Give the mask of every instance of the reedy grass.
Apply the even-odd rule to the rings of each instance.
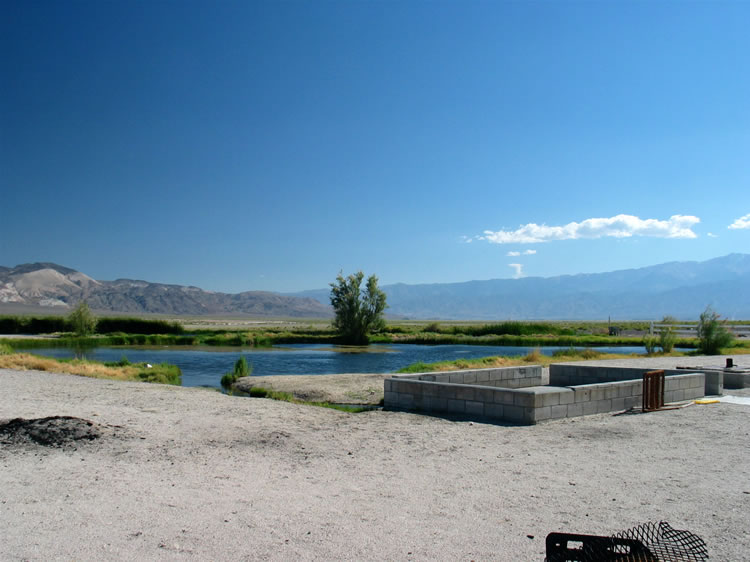
[[[0,355],[0,368],[20,370],[36,370],[61,373],[98,378],[117,380],[151,382],[164,384],[181,385],[181,373],[179,367],[165,363],[158,364],[148,368],[145,363],[128,364],[112,363],[107,364],[90,360],[70,359],[64,359],[60,360],[26,353],[14,353],[10,354]]]
[[[520,366],[532,364],[547,366],[562,359],[567,360],[609,359],[628,358],[633,355],[602,353],[591,349],[577,350],[579,349],[560,350],[553,356],[542,355],[539,349],[535,349],[524,356],[493,356],[474,359],[462,359],[451,361],[444,361],[433,363],[419,362],[406,366],[396,372],[401,373],[413,373],[487,368],[500,367]]]

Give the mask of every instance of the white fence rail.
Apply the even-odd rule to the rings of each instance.
[[[671,328],[672,332],[679,336],[686,337],[697,337],[697,324],[660,323],[651,322],[650,327],[650,335],[657,335],[661,332]],[[721,324],[738,338],[750,337],[750,325],[746,324]]]

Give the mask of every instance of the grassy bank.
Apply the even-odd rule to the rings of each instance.
[[[26,353],[1,353],[0,358],[0,368],[20,370],[37,370],[116,380],[148,382],[175,385],[181,385],[181,372],[179,367],[165,363],[149,366],[144,363],[130,363],[125,359],[115,363],[103,363],[89,360],[69,359],[56,359],[37,356]]]
[[[538,349],[524,356],[507,357],[503,356],[495,356],[473,359],[463,359],[431,363],[418,362],[407,366],[399,370],[398,373],[413,373],[470,369],[532,365],[548,366],[552,363],[564,361],[592,360],[601,359],[615,359],[630,358],[645,355],[601,353],[593,349],[567,349],[557,351],[552,356],[542,355]],[[673,352],[672,356],[681,356],[681,354]]]

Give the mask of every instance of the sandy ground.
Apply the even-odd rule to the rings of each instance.
[[[249,392],[252,387],[260,387],[272,390],[292,393],[296,398],[306,401],[346,404],[377,405],[384,399],[384,379],[391,378],[392,374],[336,374],[332,375],[300,376],[296,375],[254,376],[240,378],[235,384],[233,388],[243,392]]]
[[[526,427],[493,425],[382,411],[353,414],[261,399],[232,397],[208,390],[109,381],[48,373],[0,370],[0,419],[72,416],[94,423],[80,425],[57,447],[33,443],[34,431],[0,434],[0,560],[381,560],[544,560],[544,537],[551,531],[608,534],[649,521],[665,520],[678,529],[687,529],[706,539],[712,560],[749,560],[750,537],[750,406],[722,403],[640,415],[599,415]]]

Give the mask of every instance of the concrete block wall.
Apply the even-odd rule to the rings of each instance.
[[[488,368],[457,371],[430,372],[424,373],[396,375],[392,378],[456,384],[467,384],[508,388],[523,388],[542,385],[542,366],[534,365],[535,366]]]
[[[642,368],[592,366],[565,364],[551,364],[549,372],[549,384],[557,386],[569,386],[591,384],[602,382],[608,382],[632,380],[642,380],[644,373],[655,370]],[[714,373],[706,373],[704,395],[719,395],[723,394],[724,378]],[[671,377],[685,374],[687,371],[683,369],[664,369],[666,379]]]
[[[523,424],[533,424],[548,420],[625,410],[634,406],[640,406],[642,399],[642,383],[641,379],[564,387],[542,386],[512,389],[472,384],[447,383],[416,378],[394,377],[385,381],[385,407],[389,409],[452,414],[481,419],[488,419]],[[665,403],[694,399],[704,396],[705,376],[702,372],[676,375],[665,379]]]

